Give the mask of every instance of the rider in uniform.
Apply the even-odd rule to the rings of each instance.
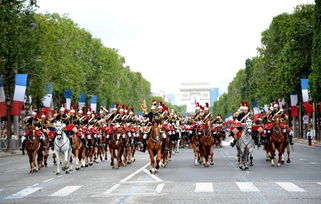
[[[243,103],[242,101],[240,108],[239,107],[238,111],[233,114],[235,124],[236,123],[245,123],[246,118],[248,117],[250,112],[249,111],[248,103],[245,100]],[[237,141],[240,136],[240,129],[242,128],[236,127],[236,128],[238,131],[236,135],[232,130],[231,132],[231,136],[233,136],[233,142],[231,142],[231,146],[234,147]]]
[[[154,122],[154,119],[159,118],[160,120],[160,114],[157,112],[156,107],[157,103],[155,99],[154,98],[152,102],[151,111],[149,112],[147,112],[146,107],[145,105],[142,105],[142,108],[144,113],[143,115],[147,120],[148,121],[145,127],[146,127],[145,134],[144,132],[143,139],[143,145],[142,152],[145,152],[146,150],[146,143],[147,137],[150,132],[152,123]]]

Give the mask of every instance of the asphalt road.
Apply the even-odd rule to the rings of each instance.
[[[137,153],[136,162],[118,170],[110,169],[109,160],[67,175],[55,176],[56,167],[52,165],[52,160],[50,159],[48,168],[42,169],[34,174],[29,174],[29,166],[27,156],[16,156],[0,158],[0,203],[124,203],[206,203],[321,203],[321,148],[299,144],[295,144],[291,164],[285,164],[280,167],[271,167],[269,163],[265,161],[265,155],[262,149],[254,151],[254,166],[247,171],[241,171],[237,166],[235,149],[228,146],[215,150],[215,164],[208,169],[201,166],[194,166],[192,149],[186,148],[174,155],[172,161],[155,176],[148,173],[149,158],[147,153]]]

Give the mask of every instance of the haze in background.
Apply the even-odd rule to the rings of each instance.
[[[218,1],[208,0],[164,0],[160,1],[152,0],[67,0],[38,0],[39,12],[66,14],[82,27],[87,29],[95,37],[101,39],[106,46],[118,49],[120,54],[126,57],[126,64],[130,66],[133,71],[141,72],[145,78],[151,82],[153,92],[164,91],[168,93],[178,93],[180,82],[198,81],[210,82],[212,86],[220,88],[220,94],[226,91],[228,84],[233,78],[238,70],[244,67],[245,59],[257,55],[256,48],[260,46],[261,32],[268,28],[274,16],[286,12],[291,13],[296,5],[315,2],[311,0],[271,0],[267,1],[249,0]]]

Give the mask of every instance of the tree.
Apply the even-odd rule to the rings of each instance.
[[[316,0],[315,3],[316,3],[315,7],[314,16],[314,24],[313,35],[312,56],[312,71],[309,77],[310,93],[313,102],[320,102],[321,100],[321,0]]]

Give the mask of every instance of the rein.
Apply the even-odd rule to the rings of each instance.
[[[53,143],[57,146],[58,146],[60,152],[61,152],[61,148],[68,142],[68,137],[65,142],[60,146],[56,143],[56,141]]]

